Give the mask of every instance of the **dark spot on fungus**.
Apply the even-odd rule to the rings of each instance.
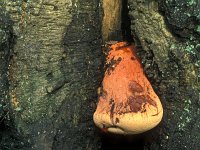
[[[110,62],[107,64],[106,65],[108,75],[111,75],[111,72],[114,71],[114,70],[116,66],[119,62],[116,60],[115,61],[113,57]]]
[[[107,71],[108,76],[109,75],[111,75],[111,73],[109,69]]]
[[[114,102],[115,101],[111,98],[109,101],[109,105],[113,104]]]
[[[133,57],[131,57],[131,60],[135,60],[135,58]]]
[[[141,113],[145,113],[146,112],[146,108],[145,107],[147,103],[144,103],[144,105],[142,107]]]
[[[111,75],[111,72],[114,71],[115,67],[119,64],[122,59],[120,56],[116,61],[114,58],[114,56],[107,65],[106,63],[106,66],[108,75]]]
[[[131,96],[128,98],[128,102],[131,112],[135,112],[135,113],[141,110],[142,109],[142,105],[144,102],[144,96],[139,96],[135,97]]]
[[[141,112],[141,113],[145,113],[146,111],[146,109],[144,107],[142,111]]]
[[[143,89],[141,85],[134,81],[131,81],[128,86],[129,86],[130,91],[133,93],[137,92],[138,93],[144,92],[143,91]]]
[[[155,107],[157,107],[157,103],[153,100],[151,99],[149,95],[147,95],[147,97],[146,102]]]
[[[147,103],[148,103],[153,106],[156,107],[157,107],[157,105],[155,101],[150,98],[151,97],[147,95],[147,97],[146,97],[143,95],[140,95],[136,96],[130,96],[128,99],[128,104],[130,108],[131,113],[132,112],[136,112],[140,111],[142,113],[146,112],[146,108],[145,107]]]
[[[120,57],[116,60],[119,62],[123,59]]]
[[[150,90],[148,86],[147,89],[147,93],[150,94]]]
[[[113,123],[113,119],[114,113],[115,103],[112,103],[110,110],[110,118]]]
[[[116,124],[119,123],[119,118],[116,118],[115,121]]]

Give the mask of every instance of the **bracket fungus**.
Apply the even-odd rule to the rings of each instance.
[[[158,125],[162,118],[163,114],[163,109],[160,100],[154,91],[150,83],[146,77],[143,70],[142,66],[136,55],[134,51],[136,47],[126,42],[119,42],[110,46],[110,49],[107,56],[106,61],[107,68],[105,72],[100,93],[96,111],[93,116],[93,119],[95,123],[102,131],[115,133],[118,134],[137,134],[142,133],[151,129]]]

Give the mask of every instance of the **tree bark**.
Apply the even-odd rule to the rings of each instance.
[[[0,97],[0,122],[2,122],[2,119],[7,116],[6,115],[8,107],[7,103],[8,97],[7,98],[9,86],[7,75],[8,77],[8,71],[10,55],[11,46],[13,46],[9,43],[13,42],[12,39],[12,23],[8,15],[1,12],[5,11],[1,8],[0,9],[0,15],[1,19],[0,24],[0,94],[1,92]]]
[[[187,149],[197,149],[200,145],[199,141],[200,135],[199,130],[200,124],[199,117],[200,113],[199,108],[200,104],[199,101],[200,85],[199,81],[200,69],[200,64],[199,60],[200,56],[199,49],[199,35],[196,35],[199,23],[190,18],[198,18],[197,15],[200,10],[199,3],[197,0],[190,3],[185,1],[173,1],[163,0],[158,2],[153,0],[148,1],[134,0],[128,0],[130,10],[129,13],[131,21],[131,27],[132,35],[138,38],[137,42],[138,52],[145,68],[145,72],[149,78],[155,90],[161,99],[164,109],[164,117],[162,122],[158,128],[149,133],[149,135],[144,141],[145,148],[155,150],[157,149],[162,150],[166,149],[170,150]],[[185,25],[184,22],[191,25]],[[184,17],[188,16],[188,19]],[[152,141],[152,135],[154,138]],[[183,15],[187,13],[188,15]]]
[[[11,19],[14,23],[13,27],[16,37],[16,42],[14,46],[12,58],[10,62],[9,73],[10,87],[9,92],[11,99],[10,115],[13,119],[17,132],[25,139],[22,144],[16,143],[9,148],[12,149],[19,147],[22,149],[67,149],[71,150],[92,149],[99,149],[101,145],[92,121],[92,115],[95,108],[93,107],[97,98],[97,89],[101,78],[102,70],[102,53],[100,49],[101,44],[100,7],[98,0],[91,1],[87,0],[74,0],[70,1],[62,0],[55,0],[49,1],[37,0],[27,1],[23,0],[13,1],[9,0],[4,2],[6,12],[10,15]]]
[[[104,149],[126,149],[130,148],[160,150],[198,149],[200,136],[199,130],[200,124],[200,96],[200,60],[199,43],[200,32],[199,15],[200,9],[198,0],[191,1],[177,0],[162,0],[158,1],[152,0],[118,0],[114,1],[104,0],[54,0],[50,1],[42,0],[19,0],[15,1],[7,0],[1,2],[3,7],[0,13],[0,64],[0,119],[1,135],[0,149],[62,149],[77,150],[85,149],[89,150]],[[103,69],[103,55],[101,49],[101,40],[103,44],[111,40],[126,40],[132,42],[136,45],[138,57],[140,58],[146,74],[156,92],[160,98],[164,108],[164,116],[160,125],[149,132],[136,136],[118,136],[110,134],[99,136],[92,121],[92,116],[97,98],[96,91],[102,79]]]

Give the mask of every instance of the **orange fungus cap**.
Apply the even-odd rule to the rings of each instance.
[[[102,88],[99,97],[97,108],[93,116],[93,119],[96,125],[102,130],[107,132],[111,132],[119,134],[136,134],[144,132],[149,130],[156,126],[161,120],[163,115],[163,109],[160,100],[154,91],[150,83],[145,75],[141,64],[136,56],[135,52],[135,47],[127,42],[120,42],[110,46],[110,50],[108,53],[106,60],[106,66],[108,66],[105,72],[104,78],[102,84]]]

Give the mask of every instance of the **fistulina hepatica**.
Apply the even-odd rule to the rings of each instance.
[[[154,91],[150,83],[144,73],[142,66],[135,53],[135,47],[127,42],[119,42],[110,46],[110,50],[107,55],[106,62],[107,68],[105,72],[100,93],[96,111],[93,116],[94,123],[101,129],[106,132],[110,132],[118,134],[137,134],[142,133],[151,129],[158,125],[162,118],[163,114],[163,110],[162,105],[159,98]]]

